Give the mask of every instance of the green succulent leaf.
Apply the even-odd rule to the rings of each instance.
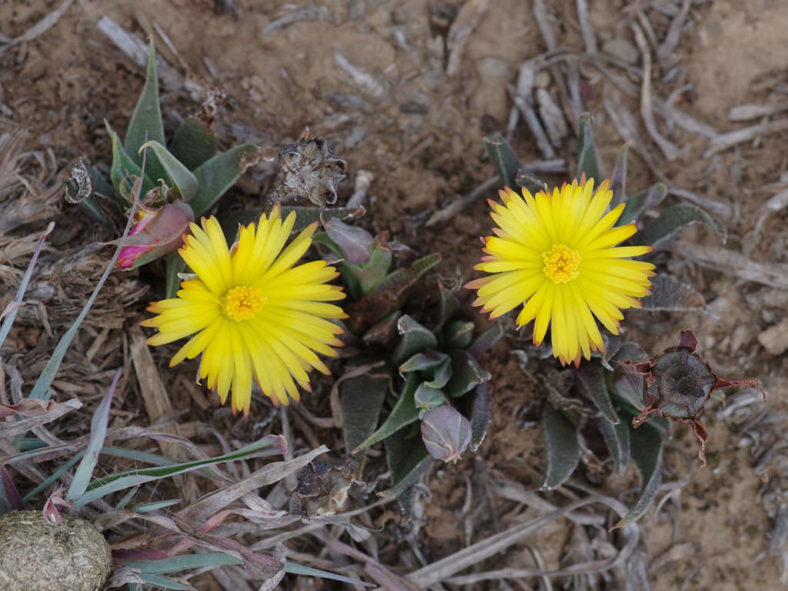
[[[445,395],[441,389],[435,388],[424,382],[421,382],[418,386],[414,395],[414,403],[419,410],[419,411],[423,411],[438,407],[446,403],[447,399]],[[424,413],[419,412],[420,416]]]
[[[660,273],[651,280],[652,285],[651,289],[652,293],[641,300],[643,310],[656,311],[679,311],[702,310],[707,306],[704,297],[691,286],[684,283],[669,274]]]
[[[455,293],[447,288],[441,283],[439,283],[439,320],[437,328],[440,328],[446,325],[461,309],[461,305]]]
[[[613,461],[615,471],[620,475],[624,473],[629,462],[630,456],[630,434],[631,426],[623,420],[614,425],[604,417],[598,417],[594,419],[594,423],[602,435],[607,448]]]
[[[575,370],[576,385],[580,394],[592,402],[607,421],[614,424],[618,423],[619,419],[614,408],[609,395],[605,378],[605,371],[599,363],[591,362],[586,363],[582,363],[579,368]]]
[[[400,365],[415,354],[437,346],[437,339],[433,333],[410,316],[404,314],[398,321],[397,325],[401,338],[392,355],[395,364]]]
[[[385,440],[384,444],[387,464],[391,473],[392,487],[379,494],[384,497],[394,497],[399,499],[407,513],[410,508],[404,501],[411,498],[403,494],[415,484],[434,461],[427,451],[418,430],[401,429]]]
[[[444,330],[444,341],[447,347],[454,348],[466,348],[471,344],[474,335],[475,325],[472,321],[455,320],[449,323]]]
[[[190,170],[195,169],[217,154],[217,140],[210,128],[201,121],[194,118],[188,118],[180,125],[174,136],[170,146],[171,153]]]
[[[391,412],[380,428],[353,449],[351,453],[355,454],[368,448],[376,443],[389,437],[399,430],[403,427],[416,421],[419,417],[419,411],[415,404],[414,396],[417,388],[420,382],[415,374],[409,374],[400,396]]]
[[[579,180],[584,173],[587,180],[594,179],[597,186],[602,180],[597,152],[594,140],[594,136],[591,124],[591,117],[589,113],[584,113],[580,115],[579,128],[579,148],[577,177]]]
[[[107,130],[112,143],[113,156],[111,170],[111,181],[117,196],[120,202],[127,206],[131,203],[127,197],[132,195],[135,181],[142,173],[140,166],[134,161],[121,144],[118,136],[112,128],[106,123]],[[144,195],[155,186],[146,173],[143,179],[142,188],[142,195]],[[146,171],[149,170],[148,165],[146,161]]]
[[[165,261],[165,298],[174,298],[180,286],[181,281],[179,275],[186,270],[186,263],[177,251],[167,254]]]
[[[637,221],[641,214],[650,209],[658,205],[663,201],[667,194],[667,187],[661,183],[656,183],[647,189],[627,199],[625,207],[616,225],[621,226]]]
[[[662,248],[673,239],[687,225],[697,222],[703,222],[724,240],[727,234],[726,229],[723,224],[706,212],[694,205],[683,203],[665,208],[657,219],[644,227],[639,234],[640,242],[650,245],[656,250]]]
[[[452,364],[452,375],[445,389],[451,398],[462,396],[474,389],[479,385],[487,381],[491,378],[491,374],[482,368],[473,356],[466,350],[454,350],[450,352]]]
[[[638,429],[631,428],[631,417],[626,417],[625,421],[630,427],[631,455],[641,475],[642,487],[638,499],[625,516],[613,528],[618,528],[634,522],[641,518],[646,512],[658,490],[662,480],[663,434],[650,424],[641,425]]]
[[[497,134],[483,138],[486,151],[503,185],[515,189],[518,187],[517,182],[517,174],[522,165],[520,161],[508,141],[502,135]]]
[[[568,479],[577,467],[580,457],[580,449],[575,428],[572,422],[550,404],[546,404],[541,422],[545,448],[547,466],[544,482],[542,486],[542,490],[552,490],[558,487]]]
[[[491,413],[489,404],[488,389],[487,384],[482,384],[477,387],[471,411],[471,438],[470,447],[471,451],[476,452],[482,443],[486,435],[491,418]]]
[[[159,99],[155,48],[152,39],[149,48],[149,55],[146,79],[144,86],[129,123],[124,142],[124,147],[136,164],[141,164],[142,160],[139,150],[146,141],[155,141],[165,145],[165,140]],[[164,178],[162,169],[157,159],[149,156],[146,165],[146,174],[155,182],[160,178]]]
[[[480,335],[476,339],[467,350],[472,356],[476,358],[480,357],[492,348],[495,344],[503,335],[503,328],[501,324],[497,322],[495,324]]]
[[[539,192],[546,190],[546,183],[532,174],[526,168],[522,168],[517,172],[516,185],[524,188],[534,195]]]
[[[400,374],[416,371],[422,371],[434,368],[442,364],[446,363],[449,359],[447,354],[438,351],[430,350],[432,351],[420,352],[415,354],[397,368]]]
[[[142,145],[139,150],[150,148],[156,156],[166,173],[168,179],[179,192],[184,201],[189,202],[197,192],[199,184],[197,179],[193,173],[160,143],[152,140]]]
[[[611,175],[610,184],[610,190],[614,193],[610,204],[610,208],[614,208],[627,200],[626,190],[627,162],[629,143],[625,143],[619,152]]]
[[[385,397],[389,390],[390,379],[386,376],[374,376],[366,374],[357,377],[344,380],[340,386],[340,403],[342,415],[344,439],[347,450],[353,450],[373,433],[378,422]]]
[[[235,147],[221,154],[216,155],[199,166],[193,172],[199,183],[198,189],[190,204],[194,211],[196,216],[200,216],[216,202],[238,179],[247,167],[255,163],[259,155],[259,148],[251,144],[245,144]]]

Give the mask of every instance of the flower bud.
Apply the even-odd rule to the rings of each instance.
[[[421,429],[422,438],[429,453],[433,458],[449,462],[456,462],[467,448],[471,439],[471,427],[469,421],[453,407],[447,404],[428,411],[422,418]]]
[[[120,253],[118,260],[118,267],[124,269],[135,268],[161,257],[177,249],[182,243],[182,235],[188,231],[190,222],[194,221],[194,214],[190,206],[182,202],[177,202],[165,205],[158,209],[144,209],[141,214],[141,219],[133,228]]]

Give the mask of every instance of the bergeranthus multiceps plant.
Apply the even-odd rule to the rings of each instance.
[[[176,297],[152,303],[147,310],[157,315],[142,322],[143,326],[158,328],[160,332],[149,339],[150,345],[161,345],[191,336],[171,360],[170,367],[201,354],[200,375],[225,403],[230,391],[233,412],[242,411],[248,417],[253,380],[277,406],[299,398],[299,387],[310,390],[308,373],[312,368],[328,375],[329,371],[317,354],[333,357],[341,343],[337,336],[343,329],[331,321],[345,317],[343,310],[332,303],[346,297],[341,287],[327,283],[338,276],[338,272],[321,259],[295,266],[308,249],[317,224],[309,225],[285,248],[296,219],[295,211],[282,220],[278,204],[269,215],[263,214],[257,223],[241,227],[238,240],[230,249],[216,218],[203,219],[201,227],[193,223],[180,253],[196,276],[182,282]]]
[[[478,290],[475,305],[496,318],[523,304],[515,322],[520,327],[534,321],[533,343],[538,346],[544,339],[550,324],[553,355],[565,365],[571,363],[579,367],[581,356],[590,361],[592,351],[604,352],[605,346],[596,319],[611,333],[618,335],[622,309],[640,307],[639,298],[649,295],[650,277],[654,275],[654,264],[629,259],[652,251],[651,246],[616,246],[636,233],[635,223],[614,227],[625,207],[623,203],[606,212],[613,196],[606,179],[594,189],[595,180],[581,178],[552,191],[540,191],[533,195],[524,187],[521,195],[507,187],[500,192],[502,203],[490,201],[495,236],[486,236],[483,261],[473,268],[490,274],[465,284],[467,288]]]

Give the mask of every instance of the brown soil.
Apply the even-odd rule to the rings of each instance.
[[[96,162],[109,162],[111,151],[103,120],[124,130],[144,79],[144,71],[124,56],[96,26],[104,16],[141,38],[159,26],[175,50],[156,42],[178,76],[162,93],[165,127],[170,133],[181,116],[197,111],[205,89],[222,89],[229,98],[216,123],[223,148],[248,140],[278,148],[296,140],[305,129],[334,142],[336,154],[347,160],[351,178],[340,186],[340,203],[352,192],[352,178],[362,169],[375,175],[366,203],[368,227],[387,232],[424,254],[438,250],[445,258],[437,272],[448,281],[467,280],[478,254],[477,239],[491,227],[483,199],[439,229],[423,228],[429,215],[493,175],[480,138],[494,130],[505,130],[512,105],[505,87],[516,82],[521,62],[546,51],[529,4],[516,0],[429,2],[418,0],[332,0],[301,8],[306,16],[289,24],[271,25],[297,8],[280,0],[237,0],[238,18],[216,13],[208,0],[141,1],[76,0],[53,27],[35,39],[0,52],[0,133],[25,128],[27,149],[45,154],[62,172],[81,154]],[[700,336],[704,354],[722,376],[760,376],[769,394],[768,412],[782,421],[760,429],[721,415],[725,408],[717,402],[704,415],[710,431],[707,468],[695,469],[689,484],[644,518],[641,547],[652,589],[747,590],[779,588],[782,566],[780,552],[769,552],[777,511],[786,496],[785,413],[788,409],[788,354],[766,350],[758,337],[784,319],[788,292],[693,262],[673,250],[657,262],[699,289],[708,300],[710,314],[630,314],[629,331],[653,354],[674,343],[680,328],[690,327]],[[681,85],[692,85],[676,95],[676,106],[722,133],[753,123],[729,123],[728,111],[736,105],[785,103],[788,90],[788,6],[777,1],[693,1],[675,53],[676,76],[660,79],[675,66],[655,63],[652,92],[664,100]],[[424,501],[420,544],[431,561],[493,533],[495,526],[513,523],[512,504],[495,501],[469,521],[462,513],[468,478],[505,478],[535,492],[543,469],[541,439],[528,408],[543,397],[538,380],[520,366],[503,343],[486,358],[493,375],[493,423],[480,455],[432,472],[432,498]],[[630,159],[629,186],[637,190],[659,179],[730,208],[727,248],[764,263],[786,263],[786,210],[769,214],[758,237],[752,234],[764,203],[786,184],[770,188],[788,169],[784,149],[787,133],[771,134],[706,158],[707,139],[676,127],[672,132],[658,118],[658,128],[684,151],[669,162],[649,137],[638,116],[638,99],[617,93],[638,122],[640,152]],[[30,292],[41,306],[24,308],[3,352],[30,385],[62,332],[76,315],[101,271],[98,243],[114,239],[50,191],[38,217],[0,237],[0,310],[10,301],[41,230],[51,216],[57,225],[43,257],[45,276],[36,278]],[[128,359],[129,328],[142,317],[147,287],[135,274],[114,273],[75,342],[53,387],[64,395],[78,392],[84,402],[96,402],[115,368]],[[155,351],[155,357],[182,421],[208,420],[228,437],[254,428],[216,411],[219,401],[193,384],[194,363],[166,371],[167,351]],[[631,29],[640,5],[661,41],[671,18],[648,4],[678,8],[683,2],[626,3],[602,0],[591,3],[591,23],[600,47],[615,37],[635,48]],[[592,111],[600,154],[610,166],[622,141],[604,106],[617,90],[598,70],[580,65],[585,110]],[[0,34],[14,39],[56,8],[57,2],[0,1]],[[261,165],[246,175],[221,206],[259,207],[272,182],[270,170]],[[562,0],[549,4],[558,46],[584,52],[574,1]],[[562,565],[572,527],[558,522],[526,541],[538,550],[549,569]],[[675,450],[667,452],[666,482],[683,478],[697,443],[683,424],[675,427]],[[439,18],[426,6],[467,17],[476,9],[482,14],[459,51]],[[133,377],[126,382],[123,406],[113,413],[114,426],[148,421]],[[512,140],[524,162],[543,158],[521,121]],[[621,479],[596,478],[600,490],[613,494],[638,485],[634,470]],[[533,566],[532,557],[521,544],[490,568]],[[681,244],[720,247],[715,237],[701,228],[684,232]],[[402,575],[417,567],[389,550],[380,559]],[[556,152],[573,166],[577,140],[571,132]],[[42,171],[39,196],[58,183]],[[260,421],[273,411],[268,404],[252,406]],[[82,433],[91,415],[84,409],[74,433]],[[338,65],[344,59],[361,73],[354,76]],[[546,496],[555,505],[567,500],[559,492]],[[205,576],[200,588],[221,588]],[[594,589],[616,588],[598,578]],[[537,588],[539,582],[529,579],[520,588]],[[326,407],[308,398],[309,407]]]

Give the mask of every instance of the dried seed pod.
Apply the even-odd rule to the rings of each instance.
[[[765,398],[766,394],[760,381],[753,378],[730,380],[717,376],[705,361],[695,352],[699,341],[692,330],[682,330],[678,346],[666,348],[664,353],[651,360],[632,364],[635,370],[644,376],[643,385],[643,400],[646,406],[640,414],[632,420],[635,429],[653,415],[689,423],[692,427],[700,443],[698,456],[705,466],[705,445],[709,435],[698,420],[713,391],[736,386],[751,386],[759,389]]]

